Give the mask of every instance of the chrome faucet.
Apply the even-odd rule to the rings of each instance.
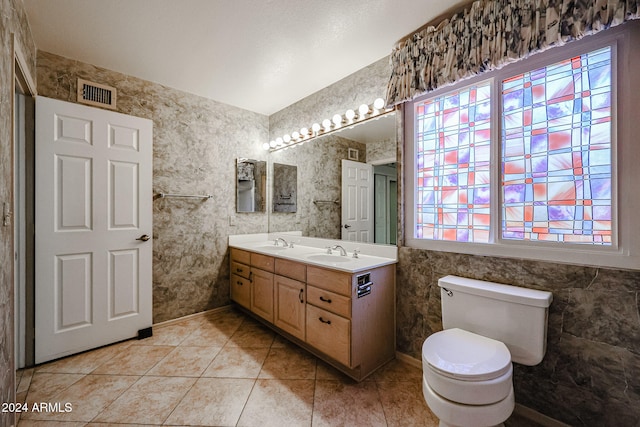
[[[340,255],[343,256],[347,256],[347,252],[346,251],[343,247],[339,245],[334,245],[336,246],[330,247],[330,250],[335,250],[340,249]]]
[[[274,244],[276,246],[278,246],[278,242],[281,241],[283,242],[283,247],[289,247],[289,245],[286,240],[281,237],[279,237],[275,239]]]

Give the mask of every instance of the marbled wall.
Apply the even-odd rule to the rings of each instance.
[[[12,114],[13,66],[14,60],[13,45],[14,35],[18,47],[27,63],[27,72],[35,79],[36,50],[22,1],[18,0],[0,0],[0,212],[4,203],[13,204],[12,177],[12,149],[13,145],[12,128]],[[0,221],[0,402],[15,402],[14,316],[13,251],[12,245],[13,231],[12,223],[4,227]],[[10,426],[15,422],[13,413],[0,412],[0,426]]]
[[[271,153],[269,157],[270,176],[272,177],[273,163],[279,163],[297,166],[298,196],[296,213],[271,213],[269,220],[269,232],[301,230],[304,236],[338,239],[341,237],[341,205],[333,203],[314,203],[314,201],[341,201],[341,184],[342,166],[341,159],[348,159],[348,148],[354,148],[360,151],[360,161],[366,161],[366,147],[360,143],[334,135],[325,136],[305,143],[301,146]]]
[[[153,193],[210,194],[214,197],[206,201],[185,199],[155,199],[153,207],[153,321],[158,322],[229,304],[228,239],[229,234],[267,232],[267,213],[235,213],[236,159],[241,156],[266,161],[267,154],[260,145],[268,139],[268,117],[129,76],[40,51],[38,55],[38,88],[40,95],[72,102],[76,102],[76,83],[78,77],[116,87],[117,91],[117,111],[153,120]]]

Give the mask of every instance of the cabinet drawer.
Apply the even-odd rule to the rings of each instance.
[[[351,276],[350,274],[309,266],[307,268],[307,283],[311,285],[347,296],[351,296]]]
[[[311,305],[307,305],[306,318],[307,343],[332,358],[346,366],[350,366],[350,321],[347,319]]]
[[[251,284],[249,280],[236,274],[231,274],[230,293],[231,299],[240,305],[250,310],[251,298]]]
[[[351,318],[351,298],[340,295],[336,293],[325,290],[309,285],[307,288],[307,303],[312,304],[316,306],[327,310],[344,317]]]
[[[293,261],[281,259],[275,259],[275,273],[279,275],[291,278],[302,282],[306,282],[306,265],[304,264]]]
[[[231,261],[236,261],[236,262],[249,265],[250,263],[250,252],[234,248],[231,248],[231,258],[230,256]]]
[[[231,273],[242,277],[248,279],[250,274],[250,268],[249,266],[235,261],[231,261]]]
[[[267,271],[272,272],[274,271],[274,257],[268,256],[252,252],[250,254],[251,262],[251,266]]]

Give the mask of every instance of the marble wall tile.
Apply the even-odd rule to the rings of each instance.
[[[266,160],[267,153],[261,149],[261,143],[268,140],[268,117],[115,72],[41,51],[38,54],[39,91],[41,95],[71,102],[76,102],[76,83],[78,77],[116,87],[119,112],[153,120],[153,193],[210,194],[214,197],[208,200],[156,199],[153,205],[153,321],[158,322],[229,304],[228,235],[233,234],[267,232],[267,213],[240,214],[235,212],[235,170],[237,157],[245,157]]]
[[[0,0],[0,211],[4,203],[8,203],[11,208],[13,204],[12,173],[13,164],[12,149],[13,144],[12,133],[12,118],[13,62],[13,47],[14,39],[26,62],[27,71],[35,82],[36,51],[23,3],[19,0]],[[0,222],[0,402],[15,402],[15,379],[14,334],[13,258],[13,229],[12,224],[3,227]],[[0,416],[0,426],[11,426],[14,422],[14,414],[2,412]]]

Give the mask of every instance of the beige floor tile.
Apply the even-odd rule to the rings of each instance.
[[[205,370],[220,351],[221,347],[188,347],[183,346],[175,348],[163,359],[150,370],[146,375],[184,377],[200,377]]]
[[[88,425],[84,422],[62,422],[50,421],[28,420],[20,420],[17,427],[82,427]],[[104,425],[100,427],[105,427]]]
[[[421,381],[422,375],[422,370],[397,359],[394,359],[379,369],[371,375],[371,378],[378,382],[385,381],[412,381],[414,380]]]
[[[279,427],[286,426],[310,426],[312,417],[314,389],[314,380],[283,380],[257,379],[237,426]]]
[[[67,403],[71,404],[71,412],[31,412],[23,414],[22,419],[61,421],[80,421],[89,422],[122,394],[126,390],[140,378],[135,376],[97,375],[87,375],[64,390],[54,395],[44,398],[44,401],[51,403],[59,402],[63,405]],[[58,374],[67,376],[69,374]]]
[[[275,337],[275,333],[266,327],[254,321],[244,321],[232,336],[227,344],[228,346],[241,347],[250,347],[254,348],[261,347],[271,347]]]
[[[165,422],[166,425],[192,425],[215,426],[235,426],[254,384],[254,380],[248,379],[200,378]]]
[[[188,346],[192,347],[196,346],[207,347],[223,347],[229,340],[232,334],[213,328],[209,327],[207,328],[201,328],[195,331],[182,341],[181,346]]]
[[[347,384],[355,383],[355,380],[352,379],[332,366],[321,360],[318,360],[317,365],[316,375],[316,379],[321,380],[334,380],[341,381]]]
[[[44,373],[36,372],[31,380],[26,399],[29,403],[46,401],[67,389],[72,385],[84,378],[85,374],[62,374]]]
[[[325,380],[317,380],[315,390],[313,418],[313,426],[386,426],[385,414],[380,400],[375,382],[366,382],[346,384],[339,381]]]
[[[269,348],[250,348],[224,347],[218,354],[202,375],[204,377],[235,378],[248,378],[253,379],[257,378],[262,368],[265,359],[269,351]]]
[[[151,337],[139,340],[132,341],[132,345],[160,345],[179,346],[194,330],[194,326],[185,322],[182,322],[153,328],[153,334]]]
[[[401,381],[379,382],[378,389],[386,417],[388,426],[392,427],[396,426],[437,427],[439,423],[438,419],[429,409],[424,399],[422,392],[422,386],[420,381],[413,380],[411,381]]]
[[[317,359],[305,350],[291,344],[281,347],[271,348],[269,352],[258,378],[287,379],[315,379]]]
[[[17,386],[16,389],[16,393],[20,393],[28,391],[35,370],[32,368],[29,369],[25,369],[19,370],[16,376],[16,382]]]
[[[38,372],[61,373],[70,373],[87,374],[91,373],[97,368],[108,361],[112,359],[122,352],[132,344],[130,340],[125,342],[119,343],[64,358],[40,366],[35,370]]]
[[[132,345],[122,351],[93,371],[94,374],[129,375],[144,375],[175,348],[171,346],[152,346]]]
[[[138,423],[149,424],[159,424],[163,423],[197,380],[193,378],[175,377],[163,377],[145,376],[134,384],[94,419],[95,422],[127,423],[133,420]]]

